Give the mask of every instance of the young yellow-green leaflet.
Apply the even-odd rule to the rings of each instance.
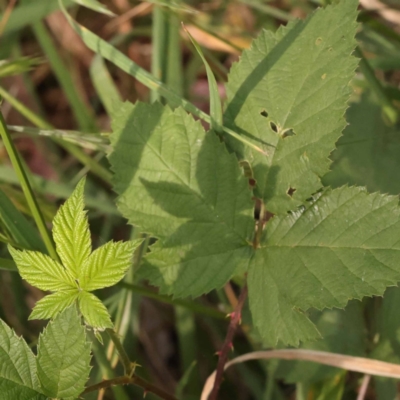
[[[29,319],[44,319],[53,318],[60,312],[76,301],[87,325],[97,330],[102,330],[113,327],[108,311],[101,301],[91,291],[114,285],[122,279],[130,266],[134,251],[141,244],[142,239],[124,242],[109,242],[92,252],[90,234],[87,216],[84,207],[84,192],[85,177],[79,183],[69,199],[60,207],[53,221],[53,236],[60,261],[54,260],[47,255],[38,252],[25,250],[21,251],[9,246],[9,250],[23,279],[42,290],[54,292],[38,302]]]

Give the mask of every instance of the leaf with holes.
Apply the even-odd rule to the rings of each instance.
[[[351,91],[348,85],[353,76],[358,61],[351,55],[355,47],[356,18],[357,0],[345,0],[334,6],[329,6],[310,15],[306,20],[293,22],[273,33],[265,31],[254,41],[251,48],[243,53],[239,62],[232,67],[226,88],[228,99],[224,119],[226,125],[266,151],[266,156],[227,136],[229,147],[235,151],[240,160],[247,160],[252,166],[256,183],[255,195],[264,201],[269,212],[283,214],[295,208],[322,186],[320,179],[328,171],[329,163],[328,157],[346,124],[344,114]]]
[[[305,313],[311,308],[344,307],[349,299],[382,294],[386,286],[395,284],[400,278],[400,209],[396,198],[367,192],[359,187],[320,191],[320,178],[328,168],[328,156],[345,125],[344,115],[350,91],[348,85],[357,63],[352,55],[355,45],[357,0],[343,0],[339,4],[317,11],[304,21],[294,22],[274,35],[264,32],[233,68],[228,86],[228,102],[225,114],[226,123],[269,151],[267,156],[262,155],[229,139],[227,144],[234,149],[240,160],[227,152],[224,143],[212,132],[205,133],[202,127],[181,109],[172,110],[159,104],[121,104],[113,116],[112,152],[110,156],[119,208],[134,226],[158,238],[138,273],[166,292],[178,296],[196,296],[221,286],[235,273],[248,271],[250,307],[254,322],[265,342],[273,346],[279,341],[292,345],[317,338],[320,334]],[[251,191],[245,176],[256,179],[255,194],[266,203],[255,210],[261,217],[257,223],[253,221]]]
[[[57,253],[61,259],[61,263],[42,253],[24,250],[20,251],[8,246],[10,252],[22,277],[31,284],[41,289],[56,292],[38,301],[29,319],[44,319],[53,318],[60,312],[64,310],[77,301],[88,325],[92,326],[96,330],[102,330],[113,327],[107,310],[100,300],[88,292],[113,285],[122,279],[130,265],[134,250],[141,244],[142,240],[136,240],[125,242],[110,242],[91,253],[91,243],[89,227],[84,205],[84,191],[85,177],[78,184],[71,196],[58,211],[54,219],[53,235],[56,246]]]

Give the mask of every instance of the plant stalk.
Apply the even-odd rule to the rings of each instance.
[[[112,329],[108,328],[106,331],[116,348],[120,358],[121,363],[122,363],[124,368],[124,372],[126,376],[131,376],[134,370],[135,366],[130,360],[119,338],[117,333]]]
[[[213,388],[210,395],[209,400],[217,400],[219,391],[223,376],[225,365],[227,361],[229,352],[231,351],[233,347],[232,342],[234,335],[241,320],[241,312],[246,299],[247,298],[248,290],[247,284],[246,283],[241,292],[236,306],[233,313],[230,316],[231,318],[226,337],[224,343],[220,352],[219,353],[219,358],[216,371],[216,375],[214,383]]]
[[[19,180],[28,205],[31,211],[36,224],[49,254],[53,259],[58,260],[58,256],[55,247],[36,199],[17,151],[12,140],[2,113],[0,110],[0,134],[9,157]]]
[[[103,389],[118,385],[123,385],[132,384],[140,387],[144,389],[145,393],[152,393],[162,399],[167,400],[178,400],[174,396],[166,392],[140,377],[136,375],[131,376],[133,377],[125,376],[119,377],[108,380],[105,380],[97,384],[88,387],[80,394],[82,395]]]

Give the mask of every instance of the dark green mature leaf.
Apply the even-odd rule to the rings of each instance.
[[[39,338],[37,362],[37,371],[43,392],[48,396],[52,398],[58,398],[68,400],[74,400],[83,391],[90,372],[90,353],[91,345],[86,339],[85,328],[82,326],[75,307],[70,307],[55,318],[46,328]]]
[[[365,346],[367,342],[366,329],[362,305],[360,301],[354,300],[348,304],[344,310],[340,309],[336,309],[319,311],[314,310],[310,312],[310,319],[315,324],[324,339],[320,340],[307,342],[302,344],[301,348],[305,349],[330,352],[338,354],[346,354],[356,356],[365,356]],[[300,382],[304,383],[309,382],[316,382],[326,379],[333,378],[339,371],[335,368],[305,361],[280,361],[275,376],[285,380],[285,382],[292,383]]]
[[[0,391],[2,400],[46,400],[48,397],[42,394],[37,380],[36,372],[35,357],[23,339],[17,337],[13,331],[0,319]]]
[[[323,177],[323,184],[336,187],[346,184],[352,184],[364,186],[370,191],[380,191],[384,193],[395,194],[400,194],[400,179],[394,179],[395,171],[400,171],[400,125],[390,127],[385,121],[382,114],[382,107],[370,92],[362,96],[359,101],[352,103],[347,113],[347,119],[349,124],[337,144],[337,148],[332,154],[333,163],[331,169],[333,170]]]
[[[303,21],[292,22],[278,30],[276,34],[265,31],[254,41],[251,48],[243,53],[241,59],[231,70],[227,87],[228,102],[224,120],[225,124],[265,150],[269,154],[263,155],[231,138],[225,138],[241,160],[247,160],[252,166],[257,183],[255,194],[265,201],[268,210],[274,213],[283,213],[297,206],[322,186],[320,179],[328,170],[329,164],[328,157],[346,124],[343,117],[350,92],[348,84],[353,76],[357,61],[351,54],[355,47],[356,16],[357,0],[343,0],[338,5],[319,10]]]
[[[142,275],[161,287],[164,292],[172,293],[177,296],[198,295],[223,285],[238,268],[242,270],[247,268],[251,252],[250,243],[254,228],[251,193],[234,156],[229,154],[214,133],[206,133],[200,124],[180,108],[174,111],[159,104],[125,104],[119,106],[113,118],[113,134],[111,138],[114,151],[109,155],[114,173],[115,190],[119,194],[118,205],[122,214],[143,231],[160,239],[146,258],[149,265],[140,269]]]
[[[255,254],[250,265],[248,278],[250,306],[255,323],[264,339],[269,343],[275,343],[279,340],[293,345],[319,336],[314,326],[304,313],[308,308],[344,307],[349,299],[382,294],[387,286],[396,284],[400,277],[400,210],[397,197],[378,194],[367,194],[363,188],[346,188],[327,190],[304,212],[299,211],[284,217],[275,217],[268,223],[262,246]]]

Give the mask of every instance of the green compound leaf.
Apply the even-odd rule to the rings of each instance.
[[[57,292],[49,295],[38,301],[29,317],[29,320],[38,319],[51,319],[56,317],[56,315],[70,306],[77,300],[79,293],[78,289],[74,289],[69,291],[61,292]]]
[[[304,312],[312,307],[319,309],[335,307],[343,308],[349,299],[382,294],[387,286],[396,284],[400,277],[400,210],[397,197],[378,194],[369,194],[362,188],[350,188],[345,187],[335,190],[326,190],[305,212],[298,211],[284,217],[277,216],[270,220],[264,233],[262,248],[256,251],[249,268],[248,282],[250,303],[253,319],[265,342],[273,345],[279,340],[287,344],[296,345],[300,341],[316,338],[319,334]]]
[[[22,277],[32,285],[37,287],[42,290],[58,291],[59,290],[69,290],[77,287],[77,286],[74,280],[64,268],[58,263],[45,254],[38,252],[25,250],[21,251],[15,249],[9,245],[8,249],[14,260]]]
[[[225,125],[239,133],[268,153],[263,155],[229,137],[227,141],[240,159],[250,161],[257,183],[255,195],[263,200],[271,213],[282,213],[295,208],[322,186],[320,179],[328,170],[329,162],[328,157],[346,124],[344,116],[350,92],[349,83],[353,76],[358,61],[351,55],[355,47],[356,20],[358,0],[343,0],[337,5],[318,10],[303,21],[297,21],[279,29],[275,34],[265,31],[253,43],[251,48],[243,53],[240,60],[231,70],[227,87],[228,102],[224,118]]]
[[[22,277],[35,286],[41,289],[56,292],[44,298],[37,303],[29,319],[43,319],[54,318],[61,312],[79,300],[79,305],[87,324],[97,330],[101,330],[113,326],[107,310],[98,298],[87,292],[114,285],[121,280],[130,266],[134,251],[141,244],[142,240],[115,243],[110,242],[91,253],[91,241],[88,221],[84,207],[84,191],[85,177],[78,184],[71,196],[58,211],[54,219],[53,235],[56,243],[57,252],[63,264],[58,263],[42,253],[24,250],[19,251],[9,246],[9,250],[15,262]]]
[[[126,103],[119,107],[113,118],[113,133],[111,139],[113,150],[109,158],[114,172],[115,191],[119,194],[118,206],[123,215],[133,224],[145,232],[160,238],[146,259],[149,264],[140,269],[141,275],[157,285],[165,292],[172,293],[177,296],[198,295],[222,286],[238,269],[243,270],[247,268],[252,249],[248,242],[252,240],[254,225],[251,192],[234,156],[230,155],[214,133],[206,133],[199,122],[195,122],[186,112],[179,108],[174,111],[157,103],[151,105],[140,103],[134,105]]]
[[[113,328],[113,324],[111,321],[108,311],[104,305],[97,297],[90,293],[85,291],[79,292],[79,306],[86,323],[90,326],[98,330],[104,330],[108,328]]]
[[[43,395],[40,390],[36,375],[35,357],[23,339],[17,337],[15,333],[0,319],[0,391],[2,400],[46,400],[47,396]]]
[[[121,280],[132,263],[133,254],[137,247],[144,241],[140,239],[138,240],[123,242],[109,242],[94,251],[86,262],[83,267],[82,280],[81,285],[82,289],[89,291],[111,286],[115,284]]]
[[[82,326],[75,307],[70,307],[60,314],[51,322],[40,336],[38,346],[37,369],[38,377],[44,394],[52,398],[68,400],[75,400],[79,395],[83,391],[90,372],[90,353],[91,345],[86,339],[85,328]]]
[[[56,250],[63,264],[73,277],[79,280],[80,274],[80,268],[90,255],[91,249],[91,240],[88,222],[86,214],[84,210],[84,196],[83,194],[85,182],[85,178],[82,178],[69,199],[61,206],[56,215],[53,222],[53,237],[56,244]]]

